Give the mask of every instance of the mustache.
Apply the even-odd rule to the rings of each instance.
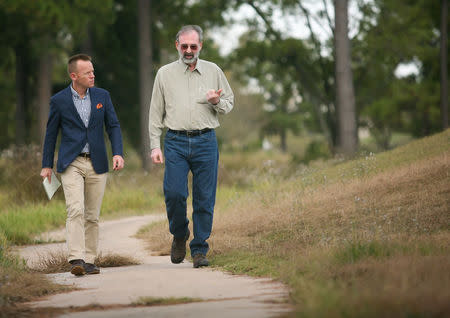
[[[187,63],[192,63],[196,60],[197,60],[199,56],[199,52],[181,52],[179,49],[178,54],[179,52],[179,57],[184,61],[182,62],[189,64]]]

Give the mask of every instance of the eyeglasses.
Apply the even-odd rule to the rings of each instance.
[[[191,45],[185,44],[181,44],[181,49],[183,50],[187,50],[190,46],[190,48],[192,51],[196,51],[198,49],[198,45],[196,44],[189,44]]]

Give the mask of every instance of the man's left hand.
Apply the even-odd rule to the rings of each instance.
[[[206,99],[207,97],[208,102],[214,105],[218,104],[220,100],[220,96],[222,92],[222,89],[217,90],[217,91],[213,89],[209,89],[206,94]]]
[[[121,170],[124,166],[124,161],[123,157],[119,155],[115,155],[114,157],[113,155],[113,170]]]

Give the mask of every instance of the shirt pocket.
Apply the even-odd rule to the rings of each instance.
[[[198,86],[198,88],[196,94],[196,103],[201,104],[208,104],[207,97],[206,99],[206,94],[208,90],[208,88],[205,84],[201,83]]]

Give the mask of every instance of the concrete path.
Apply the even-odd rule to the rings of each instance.
[[[178,298],[184,297],[204,299],[200,302],[165,306],[131,307],[99,311],[75,312],[59,317],[175,317],[275,317],[289,311],[289,307],[283,302],[288,297],[288,292],[282,284],[266,279],[258,279],[242,276],[231,275],[209,268],[194,269],[191,263],[186,261],[180,264],[171,264],[169,256],[151,256],[146,249],[143,241],[132,236],[143,226],[166,217],[161,215],[148,215],[103,222],[100,226],[100,250],[104,255],[110,252],[116,254],[132,256],[141,262],[141,265],[110,268],[101,268],[101,275],[91,275],[76,277],[69,273],[48,274],[50,278],[57,283],[71,285],[80,289],[72,292],[54,295],[29,304],[34,307],[79,307],[93,305],[130,305],[141,297],[167,298],[171,297]],[[30,267],[35,266],[39,255],[65,249],[65,243],[37,245],[20,248],[19,252]],[[64,231],[57,231],[48,234],[48,239],[59,240],[64,239]]]

